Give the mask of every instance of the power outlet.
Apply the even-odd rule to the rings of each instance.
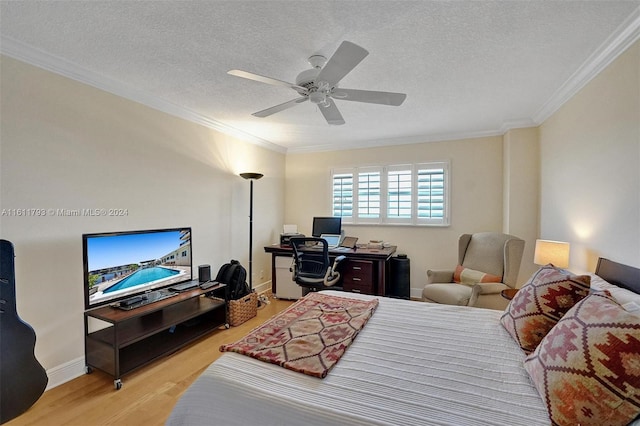
[[[264,272],[265,271],[261,269],[259,275],[259,279],[263,280],[265,277]]]

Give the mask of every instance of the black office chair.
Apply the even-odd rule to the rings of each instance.
[[[328,288],[338,290],[342,290],[341,286],[335,285],[339,283],[341,276],[338,270],[340,264],[346,257],[343,255],[336,257],[332,265],[330,261],[327,241],[321,238],[307,237],[309,238],[291,238],[290,242],[294,252],[293,263],[291,269],[293,273],[293,280],[307,291],[303,292],[306,294],[310,291],[316,291]]]

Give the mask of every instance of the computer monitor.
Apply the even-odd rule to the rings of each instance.
[[[341,217],[314,217],[313,222],[312,235],[315,237],[319,237],[323,234],[341,235]]]

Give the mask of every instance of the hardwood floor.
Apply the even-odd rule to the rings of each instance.
[[[257,316],[241,325],[227,330],[223,328],[169,356],[160,359],[122,378],[123,385],[121,390],[115,390],[112,377],[99,371],[82,376],[48,391],[26,412],[5,425],[9,426],[32,425],[163,425],[178,399],[207,366],[221,355],[218,349],[220,345],[238,340],[251,330],[291,304],[292,302],[271,298],[269,304],[259,309]]]

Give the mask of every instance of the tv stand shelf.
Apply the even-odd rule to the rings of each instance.
[[[175,351],[223,325],[227,326],[227,307],[225,293],[225,285],[220,284],[205,290],[198,288],[180,293],[174,296],[130,310],[123,310],[109,306],[94,309],[84,312],[85,340],[85,354],[86,372],[90,373],[96,368],[114,377],[114,387],[119,390],[122,385],[121,376]],[[97,320],[109,323],[106,327],[90,332],[90,324]],[[211,294],[216,298],[207,297]]]

